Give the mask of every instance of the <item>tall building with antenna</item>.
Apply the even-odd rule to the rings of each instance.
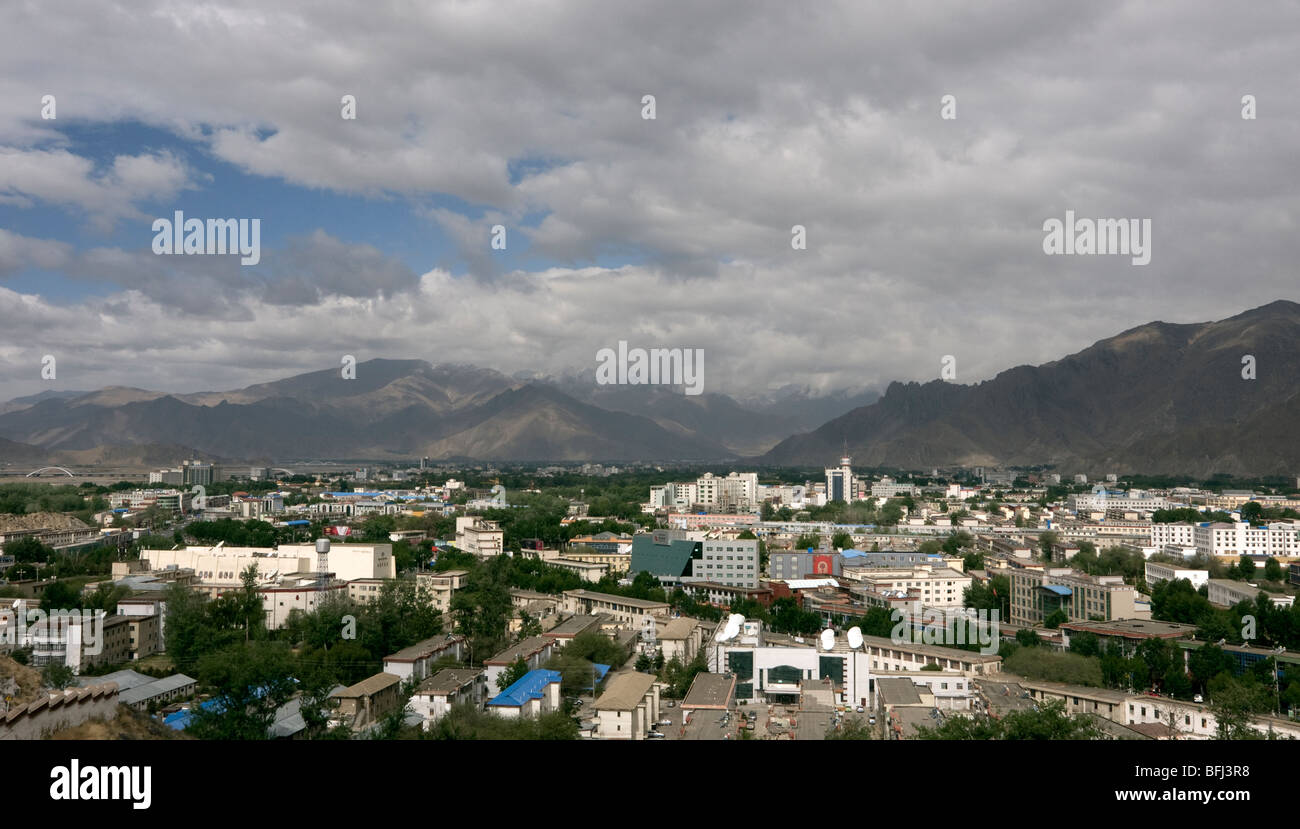
[[[840,466],[825,468],[827,501],[837,501],[851,502],[854,497],[854,482],[850,457],[845,456],[840,459]]]

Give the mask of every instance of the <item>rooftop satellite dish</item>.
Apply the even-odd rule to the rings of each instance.
[[[850,647],[855,650],[862,647],[864,641],[862,632],[860,627],[855,626],[850,629],[847,634],[848,643]]]
[[[828,628],[822,632],[821,637],[820,636],[822,649],[828,651],[833,648],[835,640],[835,633],[833,629]]]

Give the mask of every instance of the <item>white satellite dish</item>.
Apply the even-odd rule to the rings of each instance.
[[[820,636],[822,649],[828,651],[833,648],[835,640],[835,633],[833,629],[828,628],[822,632],[821,637]]]
[[[855,626],[850,629],[847,634],[848,643],[851,649],[855,650],[862,647],[864,641],[862,632],[860,627]]]

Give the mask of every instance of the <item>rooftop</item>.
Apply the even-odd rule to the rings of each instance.
[[[607,680],[605,690],[593,705],[596,710],[631,710],[641,703],[656,681],[655,675],[629,671],[617,673]]]
[[[379,673],[336,693],[341,698],[352,698],[372,695],[400,683],[400,676],[388,673]]]
[[[419,686],[416,693],[440,696],[452,693],[475,681],[475,679],[483,674],[482,669],[463,669],[447,668],[424,680]]]
[[[520,642],[486,660],[484,664],[500,665],[513,663],[520,658],[527,659],[545,649],[554,645],[554,640],[545,636],[535,636]]]
[[[681,705],[683,709],[711,708],[720,710],[729,707],[734,697],[734,691],[737,681],[734,674],[719,674],[700,672],[695,677]]]
[[[562,682],[562,675],[557,671],[542,669],[531,670],[487,703],[490,706],[521,707],[530,700],[543,698],[546,687],[551,684]]]
[[[442,634],[422,641],[401,650],[394,654],[387,656],[384,661],[401,662],[414,661],[428,658],[444,650],[458,641],[462,641],[463,637],[447,634]]]
[[[911,706],[920,705],[922,701],[919,693],[912,680],[904,677],[877,678],[877,692],[881,700],[885,705],[894,706]]]

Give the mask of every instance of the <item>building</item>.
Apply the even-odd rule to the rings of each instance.
[[[770,552],[768,563],[768,575],[775,579],[791,580],[827,576],[833,577],[841,575],[845,559],[842,553],[802,551]]]
[[[703,633],[699,620],[688,617],[680,617],[656,628],[656,645],[666,661],[676,658],[684,665],[690,663],[699,652],[703,639]]]
[[[129,660],[131,651],[130,625],[127,617],[98,611],[88,612],[85,616],[77,611],[41,619],[27,629],[28,645],[32,650],[30,665],[34,667],[63,664],[80,673],[102,665],[117,665]]]
[[[654,675],[630,671],[615,673],[605,681],[605,689],[593,704],[595,728],[593,736],[598,739],[643,740],[658,721],[661,684]]]
[[[1291,607],[1295,600],[1294,596],[1282,594],[1272,594],[1244,582],[1221,579],[1208,579],[1208,600],[1213,604],[1222,607],[1229,607],[1244,601],[1254,603],[1259,595],[1263,595],[1269,598],[1276,607]]]
[[[1143,490],[1115,491],[1107,490],[1103,487],[1096,487],[1092,493],[1070,495],[1067,501],[1067,508],[1076,513],[1097,511],[1104,512],[1116,508],[1141,512],[1150,512],[1166,509],[1169,504],[1164,496],[1153,495]]]
[[[533,669],[487,702],[487,710],[506,718],[536,717],[560,709],[561,703],[562,675],[557,671],[542,669]]]
[[[1209,577],[1209,570],[1183,568],[1161,562],[1154,562],[1148,561],[1145,565],[1145,579],[1148,585],[1153,587],[1157,584],[1165,581],[1186,580],[1190,582],[1193,588],[1198,589],[1208,583]]]
[[[690,578],[682,581],[706,581],[736,587],[757,588],[760,571],[760,560],[757,540],[708,540],[701,542],[701,558],[692,560]]]
[[[1011,584],[1010,624],[1020,626],[1038,625],[1058,610],[1064,611],[1070,621],[1129,619],[1136,618],[1136,590],[1125,584],[1121,576],[1091,576],[1066,568],[1047,568],[1027,567],[1008,571]]]
[[[378,722],[399,707],[401,700],[401,680],[398,676],[387,673],[379,673],[332,695],[338,702],[331,721],[332,726],[344,726],[354,730],[359,730]]]
[[[874,482],[871,486],[871,497],[876,498],[893,498],[907,496],[915,496],[919,494],[919,488],[913,484],[902,484],[889,477],[884,477],[878,482]]]
[[[281,629],[287,624],[294,610],[309,614],[331,599],[346,597],[348,593],[348,584],[333,580],[320,581],[315,574],[293,573],[282,578],[277,584],[256,589],[262,600],[267,625],[268,629]]]
[[[476,516],[458,516],[456,520],[456,536],[455,545],[458,549],[482,557],[489,557],[500,555],[504,550],[504,533],[496,522],[489,521]]]
[[[603,625],[609,618],[601,615],[574,615],[556,625],[544,633],[543,637],[552,640],[557,648],[561,648],[570,643],[575,638],[585,633],[600,633]]]
[[[488,697],[487,677],[481,669],[467,669],[447,668],[423,680],[412,696],[407,708],[422,718],[424,730],[428,730],[455,705],[468,704],[480,709]]]
[[[599,582],[608,572],[608,564],[564,558],[550,559],[547,563],[554,567],[573,573],[585,581],[591,583]]]
[[[930,564],[923,564],[901,569],[875,568],[857,571],[853,574],[859,581],[858,593],[864,590],[877,594],[900,593],[909,594],[915,592],[923,606],[943,608],[964,606],[964,595],[974,581],[970,575],[944,567],[936,567]]]
[[[489,689],[499,689],[498,678],[518,660],[522,659],[530,670],[537,669],[552,656],[555,650],[555,641],[544,636],[535,636],[517,643],[483,662]]]
[[[352,544],[332,543],[327,552],[318,553],[315,544],[282,544],[275,548],[229,547],[222,544],[212,547],[189,546],[180,550],[142,550],[141,558],[148,561],[151,570],[178,569],[193,569],[200,587],[210,594],[242,586],[242,574],[249,566],[256,566],[259,578],[266,579],[289,573],[315,573],[327,571],[343,582],[365,579],[392,579],[396,576],[391,544]]]
[[[384,672],[398,676],[403,681],[424,679],[432,675],[432,665],[443,658],[461,659],[466,637],[458,635],[441,634],[419,642],[384,658],[383,665]]]
[[[378,579],[360,579],[347,583],[347,593],[350,600],[362,604],[366,604],[379,599],[383,592],[384,586],[390,582],[386,580]]]
[[[1111,643],[1118,643],[1125,653],[1131,653],[1141,642],[1151,639],[1165,639],[1175,641],[1190,637],[1195,633],[1197,625],[1157,621],[1146,619],[1120,619],[1109,621],[1079,621],[1063,623],[1060,628],[1063,634],[1062,646],[1068,648],[1072,635],[1089,634],[1097,636],[1103,649]]]
[[[701,672],[696,675],[681,705],[683,721],[689,719],[694,712],[701,711],[725,712],[736,708],[736,677],[731,674],[720,674]]]
[[[147,711],[152,705],[161,706],[177,700],[191,697],[197,691],[197,680],[179,673],[135,686],[119,693],[119,702],[140,711]]]
[[[1153,524],[1150,531],[1151,545],[1160,548],[1169,547],[1195,547],[1199,554],[1238,558],[1243,555],[1251,556],[1300,557],[1300,522],[1276,522],[1258,528],[1244,522],[1208,522],[1197,524]]]
[[[855,493],[853,473],[851,466],[851,457],[841,457],[839,466],[825,468],[826,486],[826,496],[828,501],[837,501],[850,502],[854,500]]]
[[[144,615],[122,616],[127,620],[129,641],[129,658],[134,661],[161,651],[161,617],[157,614]]]
[[[468,571],[462,570],[446,570],[448,571],[421,572],[416,574],[417,588],[429,592],[435,608],[445,612],[450,609],[450,601],[455,592],[463,587],[468,577]]]
[[[629,574],[633,575],[640,572],[648,572],[667,585],[675,585],[692,576],[694,562],[702,558],[703,542],[688,539],[686,531],[661,529],[650,533],[642,533],[634,536]]]
[[[669,617],[671,607],[668,603],[638,599],[580,589],[576,589],[563,592],[562,609],[564,613],[592,615],[603,613],[612,617],[614,621],[636,630],[643,628],[645,617]]]

